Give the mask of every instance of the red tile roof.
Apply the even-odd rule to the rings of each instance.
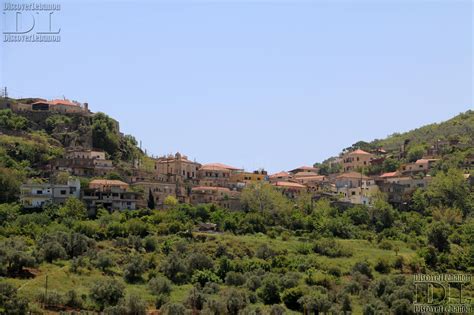
[[[306,186],[296,183],[292,182],[280,181],[277,182],[272,185],[281,187],[296,188],[306,188]]]
[[[287,172],[283,171],[280,172],[276,173],[269,176],[269,178],[287,177],[291,175]]]
[[[372,154],[360,149],[357,149],[353,151],[348,154],[355,154],[366,155],[370,155]]]
[[[315,172],[299,172],[293,175],[296,177],[306,177],[313,176],[317,176],[319,175]]]
[[[241,169],[231,166],[220,163],[208,163],[210,164],[206,164],[202,165],[201,169],[204,170],[228,170],[232,171],[235,170],[239,170]]]
[[[58,105],[75,106],[79,106],[79,105],[68,100],[64,100],[56,99],[55,100],[51,100],[49,103],[52,105]]]
[[[97,179],[93,179],[89,184],[89,186],[101,185],[102,186],[129,186],[128,184],[122,181],[118,180]]]
[[[315,175],[317,176],[312,176],[300,177],[299,180],[310,181],[324,181],[326,178],[326,176],[322,175]]]
[[[336,177],[339,178],[349,178],[364,179],[368,179],[370,178],[360,173],[356,172],[347,172],[349,173],[344,173]]]
[[[400,174],[396,171],[394,172],[388,172],[381,175],[380,176],[381,178],[385,178],[394,177],[398,176]]]
[[[55,100],[47,101],[39,101],[32,103],[32,105],[35,104],[46,104],[44,103],[51,105],[58,105],[73,106],[80,107],[80,105],[76,103],[74,103],[68,100],[64,100],[56,99]]]
[[[305,170],[314,171],[318,170],[317,168],[310,166],[301,166],[297,168],[296,168],[290,171],[293,172],[299,170]]]

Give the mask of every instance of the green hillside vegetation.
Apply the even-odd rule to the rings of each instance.
[[[242,196],[246,211],[233,212],[211,205],[194,206],[171,203],[167,211],[144,209],[119,213],[102,210],[94,217],[88,217],[85,207],[79,200],[70,199],[64,207],[50,206],[38,213],[24,213],[16,203],[0,205],[0,275],[5,278],[0,283],[0,291],[9,291],[7,301],[11,304],[26,305],[37,314],[44,310],[103,310],[108,314],[145,314],[146,309],[160,308],[164,314],[181,314],[193,310],[206,314],[236,314],[260,311],[264,314],[300,313],[304,310],[338,312],[351,310],[357,314],[372,314],[376,313],[411,314],[414,292],[410,274],[422,272],[472,272],[474,255],[473,192],[466,182],[460,180],[458,171],[437,174],[429,191],[417,193],[409,212],[397,212],[381,196],[372,207],[355,206],[345,211],[331,205],[329,201],[323,199],[313,204],[303,197],[295,201],[289,201],[268,184],[248,186]],[[218,232],[195,232],[199,222],[214,222]],[[463,288],[465,295],[473,297],[474,289],[472,284]],[[48,276],[48,296],[44,289]]]
[[[451,167],[460,168],[465,160],[469,156],[474,156],[474,111],[469,110],[441,123],[434,123],[403,133],[395,133],[384,139],[377,139],[369,142],[365,141],[359,141],[344,149],[343,152],[348,152],[357,149],[361,149],[369,152],[381,148],[385,149],[388,154],[388,158],[384,161],[382,165],[378,165],[362,170],[366,174],[371,175],[396,171],[402,163],[414,162],[423,157],[429,148],[439,143],[451,141],[457,144],[445,146],[440,148],[441,160],[434,172],[441,169],[445,171]],[[330,166],[329,162],[335,158],[330,158],[320,163],[314,165],[320,167],[322,174],[336,173],[340,171],[340,165],[334,165]],[[401,148],[405,146],[405,152],[401,155]]]
[[[145,170],[153,171],[153,163],[138,147],[134,137],[120,135],[118,123],[104,114],[82,117],[67,115],[50,115],[41,122],[7,111],[0,111],[0,250],[0,314],[52,314],[77,312],[81,310],[108,314],[141,315],[158,308],[161,314],[292,314],[329,312],[333,314],[413,314],[414,289],[412,277],[414,273],[472,273],[474,269],[474,189],[465,178],[462,161],[471,151],[473,113],[470,111],[444,123],[426,126],[402,135],[394,135],[384,140],[376,140],[368,145],[387,147],[393,157],[382,167],[395,170],[402,161],[414,159],[419,154],[417,146],[426,146],[435,139],[457,139],[463,145],[442,153],[442,159],[433,172],[429,189],[417,189],[402,212],[390,205],[383,194],[374,195],[371,206],[340,207],[326,199],[312,200],[308,193],[291,201],[268,183],[249,184],[241,194],[242,211],[231,211],[212,205],[179,204],[173,196],[166,199],[164,209],[143,209],[111,213],[101,208],[92,216],[80,200],[70,198],[64,206],[50,205],[36,211],[22,209],[17,200],[19,185],[28,178],[36,177],[40,168],[53,158],[63,156],[65,147],[72,142],[90,141],[93,146],[103,149],[120,169],[109,178],[120,178],[135,158],[139,157]],[[400,161],[394,157],[399,147],[409,137],[412,152]],[[474,299],[474,287],[472,283],[463,287],[463,296]],[[215,223],[215,230],[201,231],[202,223]],[[364,149],[366,143],[355,144]],[[437,289],[435,297],[442,293]]]
[[[453,118],[443,122],[430,124],[404,133],[395,133],[384,139],[377,139],[370,142],[361,141],[354,144],[345,150],[351,150],[359,148],[363,150],[370,151],[381,147],[390,152],[397,152],[406,141],[409,140],[408,150],[416,151],[416,149],[425,148],[429,145],[433,145],[438,140],[456,140],[463,144],[469,145],[474,148],[474,111],[470,110],[456,116]]]
[[[16,200],[20,184],[28,178],[34,178],[40,175],[39,170],[53,159],[64,156],[65,148],[71,145],[88,146],[105,151],[108,158],[113,159],[120,173],[128,173],[134,159],[147,160],[144,154],[137,146],[137,141],[130,135],[121,135],[116,121],[101,112],[90,117],[86,116],[53,114],[47,115],[46,119],[42,116],[37,119],[30,119],[7,109],[0,112],[0,202]]]

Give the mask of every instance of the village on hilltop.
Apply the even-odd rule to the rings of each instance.
[[[357,204],[370,205],[372,197],[379,192],[386,194],[389,202],[401,207],[416,189],[426,189],[430,183],[430,171],[439,159],[441,148],[459,145],[454,141],[436,141],[421,157],[411,162],[402,164],[395,170],[378,174],[366,175],[368,167],[382,165],[387,158],[401,160],[406,157],[405,145],[401,146],[396,154],[386,152],[383,147],[368,152],[358,148],[342,152],[340,156],[329,160],[330,167],[338,171],[329,173],[325,172],[316,165],[310,166],[300,166],[291,170],[270,174],[263,170],[248,171],[221,163],[202,164],[191,160],[184,154],[178,153],[155,158],[147,157],[153,166],[147,169],[142,167],[143,161],[135,160],[132,169],[125,174],[121,173],[121,180],[108,178],[110,174],[117,172],[117,168],[113,161],[106,156],[106,152],[91,147],[69,147],[63,157],[51,160],[48,165],[41,170],[44,178],[51,178],[60,173],[71,175],[67,183],[35,182],[31,181],[22,185],[20,199],[23,206],[27,208],[41,208],[50,203],[62,204],[70,197],[80,198],[92,213],[101,207],[110,210],[131,210],[153,206],[160,208],[166,207],[166,199],[173,198],[182,203],[199,204],[214,204],[232,210],[241,210],[240,195],[245,187],[252,183],[268,183],[292,200],[306,193],[314,200],[324,197],[341,204]],[[26,114],[45,113],[56,113],[74,115],[94,115],[89,110],[88,103],[83,104],[66,100],[48,100],[38,99],[28,104],[17,103],[2,105],[14,112]],[[474,156],[470,156],[465,162],[464,168],[469,171],[474,165]],[[77,177],[91,179],[86,187],[82,187]],[[472,180],[468,173],[465,180]]]

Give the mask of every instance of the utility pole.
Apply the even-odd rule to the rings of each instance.
[[[5,99],[6,98],[8,97],[8,93],[6,85],[2,90],[2,95]]]

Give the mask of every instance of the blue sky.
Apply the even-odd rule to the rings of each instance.
[[[177,1],[79,1],[59,1],[62,10],[55,16],[53,27],[61,27],[61,43],[5,43],[1,42],[0,85],[8,87],[11,96],[65,97],[90,104],[91,110],[105,112],[120,121],[123,132],[134,135],[151,154],[158,155],[179,151],[201,162],[220,162],[252,170],[263,167],[273,172],[321,161],[357,141],[384,137],[394,132],[409,130],[428,123],[442,121],[473,107],[472,30],[472,2],[466,1]]]

